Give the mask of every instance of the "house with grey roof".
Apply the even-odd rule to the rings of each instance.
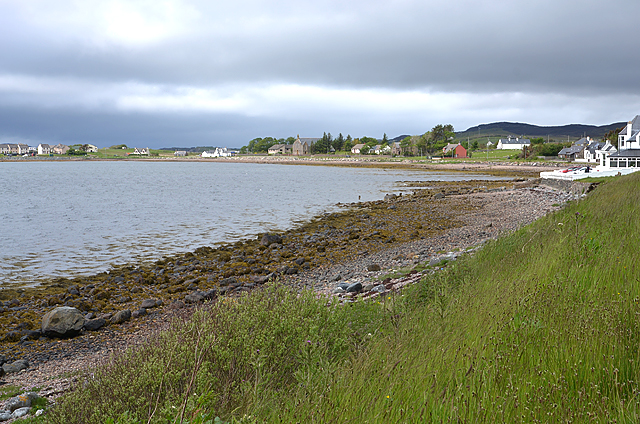
[[[577,158],[582,157],[585,147],[580,145],[573,145],[563,149],[558,153],[558,157],[568,161],[573,161]]]
[[[51,154],[52,150],[50,145],[48,144],[39,144],[37,148],[37,154],[40,155],[47,155]]]
[[[634,119],[628,122],[626,128],[621,131],[618,137],[618,151],[609,155],[601,160],[601,164],[613,168],[640,168],[640,115],[636,115]]]
[[[307,155],[311,153],[312,146],[321,138],[301,138],[298,134],[296,139],[292,145],[292,155]]]
[[[29,145],[22,143],[10,143],[6,144],[0,144],[0,153],[5,154],[20,155],[29,153]]]
[[[61,154],[59,155],[65,154],[70,150],[69,146],[59,143],[51,148],[51,152],[55,154]]]
[[[365,144],[360,143],[355,145],[354,145],[351,150],[351,153],[355,154],[359,154],[362,153],[362,150],[365,146]]]
[[[496,149],[501,150],[522,150],[524,146],[528,146],[531,144],[530,139],[514,137],[510,135],[505,139],[500,139],[497,144]]]
[[[271,155],[281,154],[282,155],[291,154],[292,150],[292,146],[291,145],[283,144],[278,144],[274,145],[268,149],[268,154]]]
[[[587,145],[583,152],[583,157],[575,160],[578,162],[597,163],[601,163],[601,159],[607,156],[616,152],[618,150],[608,141],[597,141],[591,140],[590,144]]]

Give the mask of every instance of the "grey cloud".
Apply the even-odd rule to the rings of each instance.
[[[536,1],[476,0],[320,1],[304,2],[292,0],[266,3],[261,1],[213,2],[203,1],[188,2],[195,11],[183,30],[157,42],[133,45],[106,38],[87,21],[64,21],[76,2],[42,2],[29,9],[19,2],[0,2],[0,74],[77,81],[80,87],[93,87],[94,93],[72,88],[65,94],[27,94],[0,86],[0,136],[75,142],[90,141],[105,147],[121,139],[128,143],[145,142],[151,146],[213,144],[240,146],[253,137],[268,135],[285,137],[299,132],[312,136],[327,130],[362,135],[421,133],[440,121],[454,122],[459,129],[489,121],[516,119],[541,124],[558,124],[567,122],[533,122],[538,119],[576,119],[587,116],[601,124],[628,119],[639,111],[622,109],[637,105],[637,99],[618,110],[631,116],[611,116],[615,96],[640,92],[635,17],[640,15],[640,3],[635,0],[540,0]],[[439,92],[485,96],[524,93],[506,112],[503,104],[472,100],[466,110],[442,107],[442,114],[436,116],[437,107],[417,106],[411,111],[361,113],[356,106],[351,110],[316,109],[311,98],[307,104],[296,103],[276,116],[251,117],[251,112],[217,113],[115,112],[114,98],[104,94],[114,86],[121,88],[128,83],[157,86],[168,92],[184,87],[205,88],[291,84],[316,87],[373,90]],[[546,94],[562,96],[544,112],[538,101],[527,105],[528,98]],[[588,104],[580,113],[568,114],[569,105]],[[293,112],[309,109],[309,117],[303,118]]]
[[[508,2],[470,2],[456,1],[449,8],[424,6],[420,3],[402,2],[395,8],[373,2],[372,11],[357,2],[349,12],[349,19],[332,21],[328,11],[323,26],[316,22],[307,29],[300,21],[307,17],[302,9],[295,24],[285,20],[279,27],[276,15],[273,28],[243,28],[226,34],[215,31],[216,18],[211,29],[204,28],[192,34],[146,48],[132,49],[116,45],[92,49],[80,39],[64,43],[33,36],[34,28],[27,26],[21,31],[14,24],[12,37],[3,37],[2,50],[9,53],[0,59],[3,70],[10,72],[68,75],[116,80],[140,80],[161,83],[196,84],[284,81],[299,83],[357,87],[422,88],[481,91],[529,89],[534,90],[609,90],[622,91],[639,87],[633,71],[640,60],[629,53],[637,47],[634,26],[624,22],[624,16],[638,15],[640,4],[625,1],[605,2],[533,2],[541,6],[516,8]],[[241,23],[240,15],[230,17]],[[271,16],[278,12],[266,11]]]

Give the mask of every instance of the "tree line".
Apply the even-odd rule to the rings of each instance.
[[[385,132],[381,139],[365,136],[354,138],[349,134],[345,137],[341,132],[336,138],[329,132],[324,132],[322,137],[311,146],[311,154],[318,154],[340,152],[350,152],[353,147],[359,144],[365,145],[360,149],[361,153],[367,153],[377,145],[390,146],[390,140]],[[400,143],[403,153],[408,156],[431,153],[442,149],[455,135],[454,128],[452,124],[438,124],[429,131],[420,136],[413,136],[407,137]],[[266,153],[272,146],[280,144],[291,145],[296,141],[295,137],[282,138],[268,137],[251,139],[248,144],[240,149],[240,153]]]

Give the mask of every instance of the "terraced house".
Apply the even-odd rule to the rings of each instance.
[[[0,154],[13,154],[18,155],[25,154],[29,152],[29,146],[25,144],[21,143],[15,144],[0,144]]]

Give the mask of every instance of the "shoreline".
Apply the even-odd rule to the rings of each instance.
[[[506,172],[518,173],[522,176],[534,176],[538,177],[540,172],[553,170],[568,165],[564,162],[551,162],[541,161],[527,162],[507,161],[503,162],[491,161],[472,161],[461,159],[444,159],[436,161],[430,160],[416,160],[409,157],[397,158],[373,156],[343,157],[321,156],[257,156],[236,156],[229,158],[203,158],[199,156],[177,157],[159,157],[137,158],[125,157],[117,158],[79,157],[66,157],[44,158],[35,157],[10,159],[0,158],[0,162],[23,163],[50,162],[65,162],[69,161],[80,162],[105,161],[158,162],[178,163],[185,162],[244,163],[294,165],[362,167],[423,169],[436,171],[440,170],[469,172],[469,171],[486,173],[494,175],[501,175]]]
[[[6,383],[26,388],[43,387],[44,395],[53,398],[69,388],[76,376],[61,377],[62,373],[81,372],[107,360],[111,354],[141,342],[164,326],[173,317],[186,316],[205,299],[190,303],[187,298],[215,287],[217,296],[234,296],[258,287],[275,274],[279,275],[279,282],[296,290],[309,289],[325,294],[333,293],[338,283],[370,285],[395,270],[462,253],[529,223],[542,216],[559,208],[574,197],[570,194],[537,188],[525,183],[497,182],[476,181],[440,184],[434,189],[421,190],[414,194],[358,204],[341,213],[329,214],[281,234],[282,242],[264,246],[256,240],[235,243],[218,250],[195,252],[174,258],[171,272],[184,266],[182,275],[161,273],[163,281],[173,280],[177,283],[161,289],[156,285],[145,283],[143,279],[128,286],[118,281],[118,270],[106,275],[98,275],[100,282],[88,282],[77,296],[44,295],[29,304],[41,304],[34,318],[55,307],[51,299],[72,304],[80,300],[88,301],[90,293],[113,291],[112,297],[127,295],[128,301],[108,306],[104,309],[134,309],[144,298],[165,296],[163,308],[150,309],[146,314],[123,324],[108,326],[96,332],[85,331],[80,337],[63,340],[41,338],[19,342],[1,342],[0,352],[10,360],[27,359],[31,364],[28,371],[5,377]],[[195,283],[191,277],[199,273],[197,267],[204,257],[214,258],[215,254],[228,255],[226,263],[241,264],[222,268],[215,281],[199,276]],[[388,217],[391,221],[403,219],[413,223],[418,219],[427,225],[416,228],[403,224],[396,228],[384,228],[380,216]],[[246,274],[257,262],[266,272]],[[76,280],[69,280],[58,292],[66,293]],[[371,264],[379,266],[380,271],[368,271]],[[13,311],[14,318],[23,316],[23,311]],[[234,274],[230,269],[247,267]],[[135,269],[129,269],[129,276],[138,274]],[[300,266],[289,266],[298,260]],[[127,272],[127,267],[122,267],[123,275]],[[389,281],[392,286],[400,281]]]

